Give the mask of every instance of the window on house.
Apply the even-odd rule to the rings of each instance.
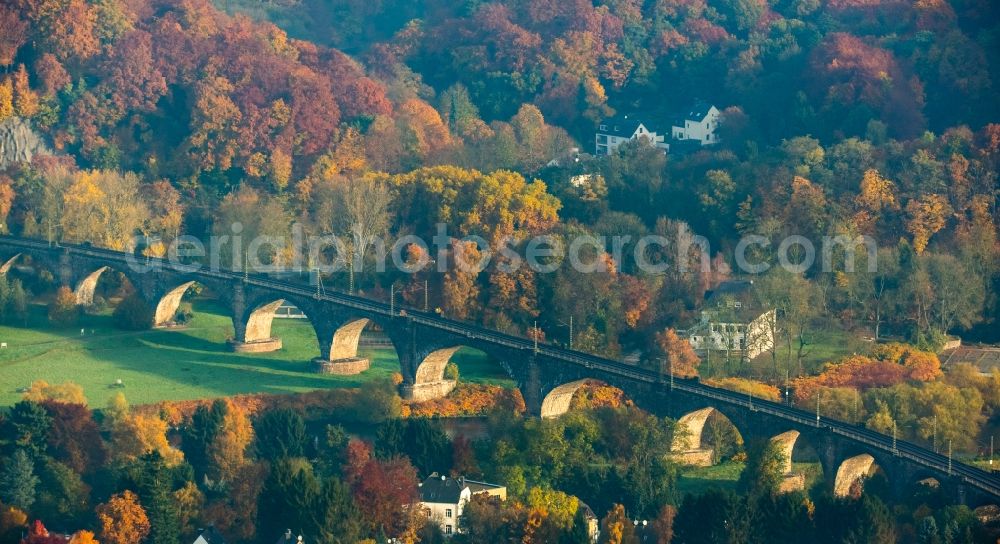
[[[453,534],[453,526],[451,525],[446,525],[445,529],[445,533],[451,535],[449,534]]]
[[[453,510],[451,509],[446,509],[446,517],[448,518],[452,518],[453,516]]]
[[[602,124],[599,126],[599,130],[604,131],[608,130],[607,129],[607,125]]]
[[[734,302],[735,308],[741,308],[742,306],[742,302],[738,301]]]

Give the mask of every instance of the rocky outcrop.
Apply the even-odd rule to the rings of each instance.
[[[36,154],[50,154],[51,152],[40,135],[35,132],[27,120],[17,117],[10,117],[0,123],[0,171],[16,163],[23,162],[30,162]]]

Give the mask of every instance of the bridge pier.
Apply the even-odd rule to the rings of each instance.
[[[400,395],[405,400],[417,402],[422,402],[442,398],[452,391],[456,386],[456,380],[451,380],[442,379],[436,381],[412,384],[410,383],[404,383],[400,385]]]
[[[775,444],[782,453],[784,457],[783,479],[779,485],[779,492],[783,493],[801,490],[805,489],[805,475],[802,473],[797,473],[793,471],[792,457],[795,445],[800,435],[799,431],[791,430],[770,438],[771,442]]]
[[[283,347],[282,339],[277,337],[271,337],[262,339],[247,341],[241,341],[234,339],[230,339],[226,342],[230,350],[236,353],[262,353],[271,352],[279,350]]]
[[[318,373],[340,375],[353,375],[362,373],[370,367],[370,360],[367,358],[351,357],[332,360],[321,357],[313,358],[314,368]]]

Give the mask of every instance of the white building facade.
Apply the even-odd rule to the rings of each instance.
[[[664,142],[665,137],[638,120],[625,116],[605,120],[600,123],[595,138],[595,155],[607,155],[613,153],[621,144],[631,140],[646,138],[650,144],[662,149],[667,150],[669,145]]]
[[[495,497],[499,500],[506,500],[506,487],[498,485],[468,480],[462,477],[453,478],[433,473],[420,486],[420,506],[428,518],[438,523],[444,536],[451,536],[459,531],[459,519],[464,511],[464,507],[471,499],[473,495],[484,494]]]
[[[720,140],[717,132],[721,112],[713,105],[698,102],[691,109],[676,118],[671,129],[671,139],[679,141],[697,141],[703,146],[717,144]]]

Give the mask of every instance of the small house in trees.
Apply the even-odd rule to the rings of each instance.
[[[703,354],[708,350],[732,352],[739,353],[744,359],[751,359],[774,348],[774,321],[776,317],[776,310],[763,307],[754,300],[752,280],[732,280],[721,282],[717,288],[707,293],[700,320],[686,330],[685,334],[696,352]]]
[[[652,145],[667,150],[668,146],[665,142],[665,135],[659,134],[647,124],[637,118],[626,115],[603,120],[599,125],[596,134],[595,152],[598,156],[611,154],[618,146],[627,141],[645,138]]]
[[[210,526],[206,529],[201,529],[198,536],[194,541],[193,544],[226,544],[221,534],[216,531],[214,527]]]
[[[278,539],[275,544],[304,544],[304,540],[302,535],[295,535],[291,529],[287,529]],[[197,542],[196,542],[196,544],[201,544]]]
[[[680,142],[698,142],[701,146],[717,144],[720,140],[717,132],[721,112],[713,105],[698,100],[688,109],[674,116],[671,128],[671,139]]]
[[[485,494],[500,500],[506,500],[506,487],[493,484],[464,479],[464,477],[453,478],[434,472],[420,486],[420,504],[428,518],[438,523],[445,536],[454,535],[458,530],[458,520],[464,509],[465,504],[469,502],[473,495]]]
[[[679,146],[681,150],[716,144],[720,141],[718,130],[721,113],[715,106],[702,101],[696,101],[693,105],[673,116],[670,123],[660,122],[629,115],[611,118],[601,121],[596,132],[595,152],[598,156],[611,154],[618,146],[627,141],[645,138],[649,144],[666,151],[671,151],[671,145]]]

